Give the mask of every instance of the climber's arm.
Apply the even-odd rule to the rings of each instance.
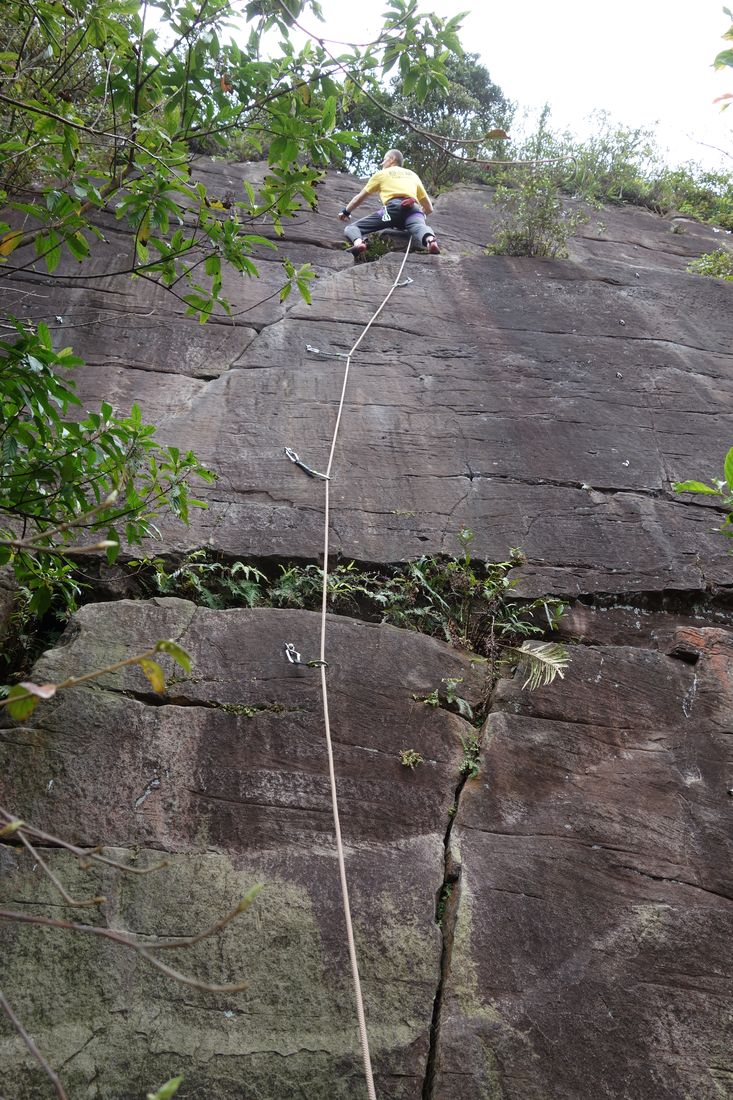
[[[431,214],[433,210],[433,205],[420,180],[417,187],[417,200],[420,204],[425,215]]]
[[[364,188],[346,205],[338,215],[339,219],[343,221],[347,220],[353,210],[366,200],[370,193]]]

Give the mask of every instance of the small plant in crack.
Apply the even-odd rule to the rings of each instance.
[[[690,273],[733,281],[733,254],[724,246],[712,252],[704,254],[689,264],[686,270]],[[682,228],[677,226],[673,223],[672,232],[682,232]]]
[[[442,925],[448,903],[453,893],[454,884],[450,882],[445,882],[440,891],[436,908],[435,920],[438,925]]]
[[[323,570],[315,565],[299,565],[280,566],[280,575],[271,585],[268,592],[269,603],[277,607],[316,608],[321,602],[323,580]],[[361,601],[370,599],[379,582],[377,575],[358,568],[354,561],[337,565],[329,571],[327,582],[327,600],[332,609],[344,612],[358,613]]]
[[[434,708],[442,707],[453,712],[470,721],[474,721],[474,712],[469,702],[457,693],[457,686],[463,682],[463,677],[445,677],[440,680],[443,687],[436,687],[426,695],[412,694],[414,699]]]
[[[439,689],[435,687],[432,691],[425,695],[413,694],[412,698],[416,701],[422,702],[429,706],[437,709],[440,705]]]
[[[360,262],[375,262],[381,259],[383,256],[396,251],[395,240],[391,237],[385,234],[379,233],[373,233],[367,239],[367,249]]]
[[[402,749],[399,754],[400,762],[404,767],[414,770],[419,765],[424,763],[424,758],[420,753],[413,749]]]
[[[450,708],[455,709],[458,714],[470,721],[473,721],[474,717],[473,709],[466,699],[459,695],[456,690],[459,684],[463,683],[463,677],[457,678],[449,678],[442,678],[442,682],[445,686],[445,692],[446,702]]]
[[[468,780],[475,778],[479,775],[480,769],[480,763],[481,741],[480,733],[478,732],[460,737],[463,750],[463,757],[459,769],[460,774]]]
[[[509,597],[516,581],[508,574],[524,560],[520,550],[512,549],[507,560],[493,563],[473,558],[469,549],[474,537],[472,530],[464,529],[457,534],[462,552],[454,556],[426,556],[400,567],[377,596],[384,608],[383,620],[442,638],[457,648],[475,652],[489,660],[489,679],[493,679],[499,661],[525,659],[532,665],[536,643],[528,639],[556,628],[565,608],[563,602],[552,597],[518,602]],[[551,677],[563,674],[564,664],[558,661],[558,651],[541,655],[541,666],[551,670]],[[459,695],[446,680],[443,692],[457,711],[472,720],[458,701]]]
[[[225,563],[212,559],[205,550],[196,550],[187,554],[178,566],[171,570],[163,559],[158,557],[131,561],[128,565],[135,569],[141,569],[151,574],[149,584],[158,594],[181,596],[208,608],[217,609],[234,606],[253,607],[262,602],[265,574],[252,565],[239,561]]]
[[[254,718],[268,714],[277,715],[297,713],[301,708],[291,707],[278,703],[269,703],[258,705],[253,705],[230,703],[217,703],[214,709],[222,710],[227,713],[247,718]]]

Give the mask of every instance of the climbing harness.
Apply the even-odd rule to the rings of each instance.
[[[324,539],[319,660],[303,662],[293,643],[285,643],[285,655],[291,664],[320,667],[325,734],[329,772],[333,819],[344,913],[365,1076],[369,1100],[376,1100],[372,1069],[350,907],[340,823],[329,713],[326,671],[328,666],[325,658],[326,642],[330,516],[330,492],[331,474],[343,411],[352,357],[397,288],[412,284],[412,279],[400,281],[410,250],[410,240],[395,280],[381,303],[346,356],[341,392],[325,475],[317,474],[299,460],[294,451],[286,447],[287,456],[307,474],[321,478],[324,483]],[[306,350],[316,354],[324,354],[317,349],[306,345]]]

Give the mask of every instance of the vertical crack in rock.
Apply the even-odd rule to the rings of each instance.
[[[451,838],[453,826],[459,811],[461,795],[471,773],[467,768],[460,775],[444,838],[444,872],[443,881],[437,896],[435,918],[442,930],[442,945],[439,980],[434,1001],[430,1032],[430,1038],[425,1077],[422,1093],[422,1100],[435,1100],[439,1059],[441,1020],[446,985],[450,976],[454,938],[461,890],[461,864],[451,848]]]

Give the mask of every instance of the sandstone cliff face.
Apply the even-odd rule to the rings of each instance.
[[[733,287],[686,274],[688,260],[718,245],[713,229],[690,224],[682,235],[651,213],[619,208],[590,221],[565,262],[485,256],[493,219],[490,191],[473,186],[440,196],[434,221],[445,253],[407,259],[412,284],[399,288],[355,359],[332,489],[333,551],[363,562],[388,563],[456,549],[456,532],[471,527],[475,555],[497,560],[520,546],[519,591],[526,596],[559,594],[573,603],[561,631],[573,646],[566,679],[528,696],[517,679],[501,680],[488,708],[479,776],[460,786],[462,741],[475,732],[461,716],[416,701],[451,676],[471,703],[482,698],[482,672],[467,655],[423,635],[331,615],[329,678],[344,838],[378,1095],[399,1100],[713,1100],[733,1096],[733,1057],[729,1037],[731,905],[728,753],[733,699],[730,559],[715,509],[671,492],[673,479],[716,474],[733,437]],[[284,661],[284,642],[315,656],[318,624],[313,613],[270,609],[211,611],[175,598],[88,604],[35,671],[49,681],[126,656],[162,636],[178,639],[194,657],[193,675],[177,678],[161,702],[130,669],[66,694],[36,712],[31,726],[0,731],[3,799],[26,820],[85,845],[101,841],[142,868],[167,853],[169,868],[143,879],[101,875],[92,888],[109,896],[97,923],[154,937],[190,935],[222,914],[256,881],[265,887],[253,911],[178,964],[219,983],[248,978],[247,991],[226,997],[178,987],[110,945],[36,929],[4,928],[4,987],[20,996],[25,1024],[62,1074],[72,1099],[132,1100],[173,1073],[185,1074],[185,1100],[365,1097],[335,861],[317,672]],[[277,302],[279,267],[265,252],[259,279],[230,285],[235,317],[201,327],[166,293],[111,277],[53,282],[30,273],[12,289],[16,310],[52,322],[88,361],[77,382],[86,401],[139,402],[165,439],[194,449],[221,477],[189,529],[166,527],[163,548],[169,554],[200,546],[241,558],[318,560],[322,541],[322,488],[284,458],[287,445],[318,470],[326,465],[345,353],[394,280],[399,255],[357,267],[341,250],[335,213],[355,191],[354,180],[330,173],[317,211],[288,226],[281,252],[319,272],[312,306]],[[22,855],[4,854],[3,900],[28,912],[70,915]],[[18,1040],[5,1028],[0,1035],[5,1100],[52,1095]],[[261,168],[203,164],[200,169],[222,192]],[[93,276],[129,256],[130,241],[109,225],[107,251]],[[48,858],[79,893],[90,886],[62,852]],[[400,748],[419,749],[426,763],[411,772],[398,762]]]

